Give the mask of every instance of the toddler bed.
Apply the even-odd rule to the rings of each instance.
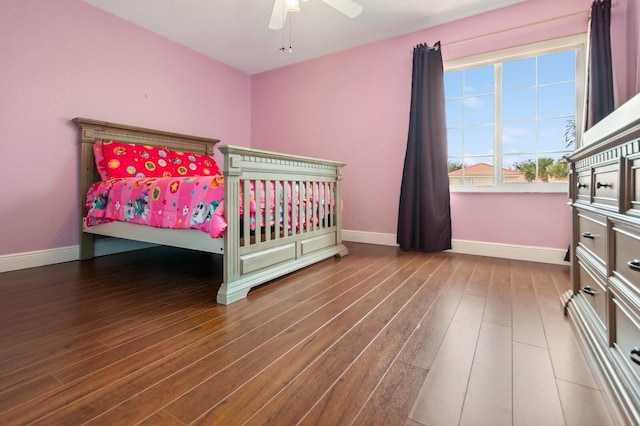
[[[223,155],[222,173],[212,157],[214,148],[219,140],[81,118],[74,118],[81,131],[81,164],[80,179],[82,222],[80,259],[93,258],[95,236],[107,236],[204,251],[223,256],[222,284],[217,295],[217,303],[228,304],[246,297],[251,288],[332,256],[345,256],[348,252],[341,239],[341,172],[343,163],[226,145],[217,147]]]

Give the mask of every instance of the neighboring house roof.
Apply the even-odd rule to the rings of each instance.
[[[494,167],[492,165],[485,163],[478,163],[467,167],[453,171],[448,174],[450,176],[462,176],[464,170],[464,176],[468,177],[473,176],[493,176],[494,171]],[[518,176],[523,174],[520,172],[503,168],[502,171],[503,176]]]

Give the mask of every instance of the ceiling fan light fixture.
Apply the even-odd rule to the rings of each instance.
[[[300,10],[299,0],[273,0],[274,4],[272,10],[271,16],[268,27],[271,29],[278,30],[283,28],[288,14],[290,12],[296,12]],[[349,18],[354,18],[360,15],[364,8],[353,0],[323,0],[321,1],[337,10]]]
[[[298,0],[286,0],[286,11],[289,12],[295,12],[300,11],[300,7],[299,2]]]

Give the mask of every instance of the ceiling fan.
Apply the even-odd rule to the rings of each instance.
[[[269,24],[269,29],[282,29],[288,12],[300,11],[298,0],[275,0]],[[363,9],[362,6],[356,3],[352,0],[322,0],[322,1],[350,18],[354,18],[360,15]]]

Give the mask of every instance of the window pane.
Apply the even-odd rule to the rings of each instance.
[[[545,181],[552,182],[568,182],[569,178],[569,169],[568,164],[561,158],[567,153],[559,153],[557,154],[545,154],[545,158],[546,157],[553,161],[553,162],[549,167],[547,171],[548,179]]]
[[[527,121],[522,121],[507,123],[504,124],[503,129],[502,140],[504,153],[529,152],[535,152],[536,148],[536,140],[537,136],[536,127],[536,121],[532,120]]]
[[[539,87],[539,117],[554,117],[570,115],[575,115],[575,107],[576,101],[575,86],[575,82],[565,83]]]
[[[454,72],[448,72],[444,74],[445,93],[447,99],[453,98],[462,97],[463,93],[463,71],[456,71]]]
[[[503,183],[520,183],[535,182],[537,178],[537,171],[535,165],[535,154],[521,154],[517,155],[507,155],[503,156]]]
[[[469,97],[464,99],[464,126],[483,124],[492,124],[494,121],[494,95],[484,95],[480,96]]]
[[[448,160],[448,170],[450,175],[454,172],[464,167],[465,167],[465,165],[461,156],[450,156]],[[452,175],[456,175],[455,173]]]
[[[494,185],[493,169],[493,156],[487,157],[466,157],[464,161],[457,164],[459,165],[463,163],[464,167],[449,172],[449,181],[450,185],[468,185],[479,186]],[[452,166],[452,161],[450,160],[449,165]]]
[[[540,56],[538,64],[538,76],[539,84],[544,84],[569,81],[575,80],[575,73],[576,69],[575,58],[576,55],[575,50],[561,52]]]
[[[469,166],[465,168],[465,180],[468,184],[476,186],[489,185],[494,185],[494,160],[492,156],[490,157],[475,157],[469,162]]]
[[[502,85],[503,89],[507,89],[522,88],[528,86],[532,86],[536,84],[536,62],[535,58],[527,58],[519,60],[507,62],[503,63],[503,83]]]
[[[464,130],[464,155],[482,155],[493,154],[494,144],[494,126],[480,126],[478,127],[466,127]]]
[[[503,164],[509,171],[507,172],[503,170],[503,182],[508,183],[547,182],[563,182],[568,181],[568,168],[566,163],[561,160],[561,154],[545,154],[538,157],[534,154],[525,155],[503,156]]]
[[[520,164],[530,160],[535,159],[535,154],[527,153],[529,154],[505,155],[503,157],[503,168],[507,170],[518,171]]]
[[[564,137],[571,138],[571,135],[575,135],[575,118],[562,118],[560,119],[553,119],[541,120],[539,123],[539,151],[555,151],[572,150],[574,145],[568,145]]]
[[[527,119],[536,119],[536,88],[529,88],[527,89],[504,91],[503,96],[502,114],[504,122],[508,121]]]
[[[475,66],[445,74],[445,86],[449,159],[449,178],[452,185],[480,185],[525,184],[529,182],[567,182],[567,170],[565,162],[559,160],[574,149],[577,94],[582,88],[576,84],[577,48],[565,51],[504,61],[498,58],[495,64]],[[495,110],[500,111],[500,116],[495,116]],[[495,168],[500,163],[500,169]]]
[[[461,157],[463,153],[462,148],[462,129],[448,129],[447,133],[448,143],[448,157]]]
[[[494,65],[487,65],[485,66],[472,68],[465,70],[464,95],[468,96],[469,95],[493,93],[494,91]]]
[[[446,119],[447,127],[461,127],[463,124],[462,116],[463,110],[463,100],[447,100],[446,103]]]

